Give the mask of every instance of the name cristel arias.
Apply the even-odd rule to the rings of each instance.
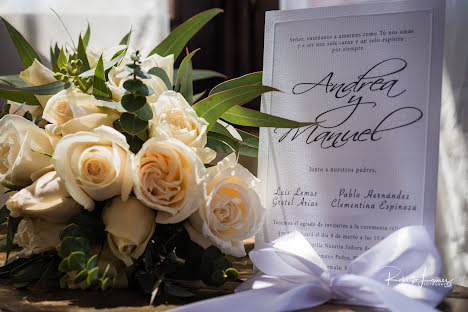
[[[452,283],[454,279],[449,280],[445,278],[440,278],[426,277],[426,267],[424,267],[424,270],[421,276],[401,276],[401,268],[394,266],[385,266],[381,268],[383,270],[388,269],[388,274],[386,279],[384,280],[388,286],[392,285],[396,283],[405,283],[414,285],[418,285],[421,289],[424,286],[436,286],[448,288],[451,288],[453,284]]]

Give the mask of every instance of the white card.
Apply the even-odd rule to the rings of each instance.
[[[304,122],[323,121],[318,125],[295,129],[280,129],[262,128],[260,133],[259,176],[262,182],[262,198],[267,209],[265,226],[257,236],[257,241],[269,242],[293,230],[298,230],[305,235],[331,270],[344,271],[350,261],[394,231],[404,226],[424,224],[433,235],[435,223],[443,36],[445,2],[441,0],[411,0],[371,2],[300,10],[267,12],[265,32],[264,83],[283,91],[270,93],[262,97],[262,112]]]

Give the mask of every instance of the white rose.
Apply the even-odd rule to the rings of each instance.
[[[158,210],[156,221],[164,224],[181,222],[193,213],[202,203],[205,199],[204,180],[206,171],[204,165],[194,151],[177,139],[154,137],[145,142],[136,156],[134,164],[134,193],[141,202],[147,206]]]
[[[65,224],[52,223],[38,218],[23,218],[19,224],[13,242],[23,248],[17,255],[20,257],[29,257],[33,254],[39,254],[46,251],[54,249],[60,242],[60,234],[65,226]]]
[[[66,188],[72,198],[88,210],[93,210],[95,205],[93,199],[100,201],[108,199],[120,194],[123,201],[127,200],[133,186],[132,173],[132,163],[133,157],[124,135],[109,126],[101,126],[90,132],[80,132],[66,136],[58,142],[52,159],[58,175],[64,180]]]
[[[148,242],[152,236],[155,230],[156,224],[155,216],[153,210],[142,204],[137,198],[133,197],[129,198],[125,203],[120,198],[116,197],[103,209],[102,218],[106,228],[107,233],[107,239],[110,249],[115,256],[123,261],[128,266],[133,263],[132,259],[137,259],[142,255]]]
[[[30,66],[19,74],[20,78],[29,86],[37,86],[47,84],[56,81],[56,79],[54,76],[54,72],[49,69],[35,59],[31,66]],[[35,95],[43,108],[46,104],[51,97],[51,95]]]
[[[126,71],[124,66],[130,62],[124,60],[119,66],[112,68],[109,72],[107,85],[111,91],[113,100],[119,102],[126,91],[123,87],[124,82],[130,78],[125,73]],[[156,54],[154,54],[149,57],[142,60],[141,66],[142,70],[147,71],[154,67],[160,67],[166,72],[171,82],[172,81],[174,60],[173,55],[162,57]],[[155,93],[147,97],[149,103],[154,103],[163,92],[168,90],[166,85],[158,76],[151,75],[151,79],[142,79],[143,83],[144,83],[152,88]]]
[[[118,119],[119,115],[110,109],[99,106],[99,101],[93,96],[85,93],[74,87],[69,88],[61,91],[53,96],[47,103],[44,109],[43,118],[52,124],[46,126],[47,131],[54,135],[65,135],[75,133],[79,131],[89,131],[101,125],[105,125],[112,126],[113,121]]]
[[[246,255],[242,241],[256,234],[260,229],[263,223],[265,213],[258,194],[255,189],[259,181],[245,168],[237,163],[235,154],[230,154],[215,166],[207,169],[207,191],[208,199],[205,206],[203,206],[189,218],[186,228],[192,240],[205,248],[212,244],[218,247],[226,254],[238,257],[242,257]]]
[[[25,216],[41,218],[50,222],[59,223],[67,223],[71,217],[80,212],[80,205],[70,198],[65,186],[64,181],[57,175],[55,171],[51,171],[42,176],[32,184],[16,193],[6,202],[6,206],[10,211],[10,215],[14,217]]]
[[[47,133],[32,122],[22,117],[15,115],[5,115],[0,121],[0,181],[8,181],[16,185],[25,186],[32,182],[31,175],[49,165],[51,160],[46,156],[36,153],[35,151],[51,154],[54,152]]]
[[[153,118],[149,123],[149,133],[150,137],[173,137],[181,141],[185,144],[194,149],[197,154],[204,163],[208,163],[216,157],[216,152],[209,148],[205,148],[207,141],[207,131],[208,123],[203,117],[198,117],[196,113],[193,109],[181,94],[173,91],[166,91],[160,95],[156,103],[151,104],[153,112]]]
[[[88,47],[86,50],[88,61],[90,68],[94,68],[96,67],[100,57],[102,56],[103,60],[103,64],[111,61],[113,56],[118,52],[126,48],[126,45],[118,45],[108,49],[100,47]],[[130,48],[128,48],[124,60],[129,61],[130,61],[129,55],[130,56],[132,52]]]

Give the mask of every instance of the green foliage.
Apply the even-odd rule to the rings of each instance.
[[[59,81],[56,81],[42,85],[29,87],[19,87],[18,90],[28,93],[34,94],[37,95],[50,95],[55,94],[63,90],[68,88],[71,84],[68,82]]]
[[[86,47],[82,38],[80,34],[79,38],[77,50],[77,58],[82,61],[82,65],[83,64],[80,68],[80,73],[84,72],[90,69],[90,67],[87,56],[86,51]]]
[[[132,76],[122,84],[127,93],[122,97],[121,104],[123,111],[119,119],[115,121],[113,125],[115,129],[121,132],[125,135],[130,147],[131,151],[135,153],[139,151],[144,142],[148,137],[147,131],[148,125],[148,121],[153,118],[153,113],[151,107],[147,102],[146,97],[155,92],[140,79],[145,79],[150,78],[150,74],[143,71],[140,66],[140,55],[138,51],[130,56],[134,63],[125,65],[126,76]]]
[[[193,56],[198,50],[195,50],[188,54],[183,60],[177,72],[177,77],[175,83],[175,90],[181,93],[186,100],[191,106],[193,103],[193,93],[192,70],[192,65],[191,60]]]
[[[234,152],[234,153],[238,154],[239,152],[240,146],[238,142],[227,135],[221,134],[212,131],[207,133],[207,146],[216,151],[230,154]]]
[[[173,88],[172,84],[167,74],[162,68],[158,67],[154,67],[149,70],[148,73],[156,76],[162,79],[168,89],[168,90],[172,90]]]
[[[90,243],[88,239],[82,235],[89,235],[81,226],[72,223],[64,228],[60,236],[61,242],[56,249],[57,253],[61,260],[58,266],[58,271],[69,274],[71,273],[75,273],[74,281],[75,285],[86,281],[88,287],[96,287],[104,290],[108,288],[110,284],[110,280],[106,276],[109,266],[109,264],[103,274],[99,276],[100,269],[98,266],[98,254],[90,256]]]
[[[87,29],[83,37],[83,44],[85,48],[87,47],[90,39],[90,36],[91,30],[89,22],[88,21],[87,28]]]
[[[199,116],[204,118],[209,123],[208,130],[210,130],[222,114],[235,105],[241,105],[246,103],[260,95],[266,92],[277,91],[274,88],[261,85],[247,85],[228,90],[211,95],[192,106]]]
[[[23,103],[29,105],[40,105],[40,104],[36,97],[32,94],[21,91],[10,90],[0,89],[0,97],[19,103]]]
[[[174,59],[178,59],[177,58],[190,39],[207,23],[214,17],[223,11],[220,9],[211,9],[198,14],[193,17],[172,31],[168,37],[167,37],[150,52],[149,56],[156,53],[161,56],[166,56],[172,54],[174,55]]]
[[[247,74],[243,76],[229,80],[219,84],[212,89],[210,93],[210,95],[212,95],[220,92],[239,87],[243,86],[252,85],[261,85],[262,83],[262,72],[256,72],[248,74]]]
[[[227,76],[218,72],[210,70],[195,69],[194,71],[193,69],[192,77],[193,81],[195,81],[213,78],[221,78],[225,79],[228,77]]]
[[[106,82],[104,66],[102,58],[102,54],[99,59],[96,67],[95,70],[93,82],[93,95],[97,98],[105,98],[109,99],[110,97],[109,93],[107,89]]]
[[[26,68],[32,65],[35,59],[42,63],[42,62],[38,54],[32,47],[18,31],[3,18],[1,18],[4,23],[11,38],[14,44],[18,51],[20,57],[22,61]]]
[[[9,86],[17,88],[20,87],[27,87],[26,83],[18,76],[20,75],[8,75],[6,76],[0,76],[0,83],[5,84]]]

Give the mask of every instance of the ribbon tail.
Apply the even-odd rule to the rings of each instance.
[[[413,299],[377,281],[363,277],[357,277],[357,279],[366,279],[362,284],[363,289],[373,294],[381,306],[393,312],[437,312],[439,311],[423,301]],[[351,298],[358,299],[353,303],[355,304],[363,303],[359,301],[359,296],[352,295],[360,292],[356,289],[350,291],[349,292],[349,297]],[[353,304],[352,300],[348,300],[343,303]]]
[[[318,306],[330,300],[330,292],[318,284],[300,284],[282,283],[267,288],[244,291],[221,297],[200,301],[170,310],[170,312],[217,312],[221,311],[226,312],[250,311],[263,312],[278,312],[298,310]]]

